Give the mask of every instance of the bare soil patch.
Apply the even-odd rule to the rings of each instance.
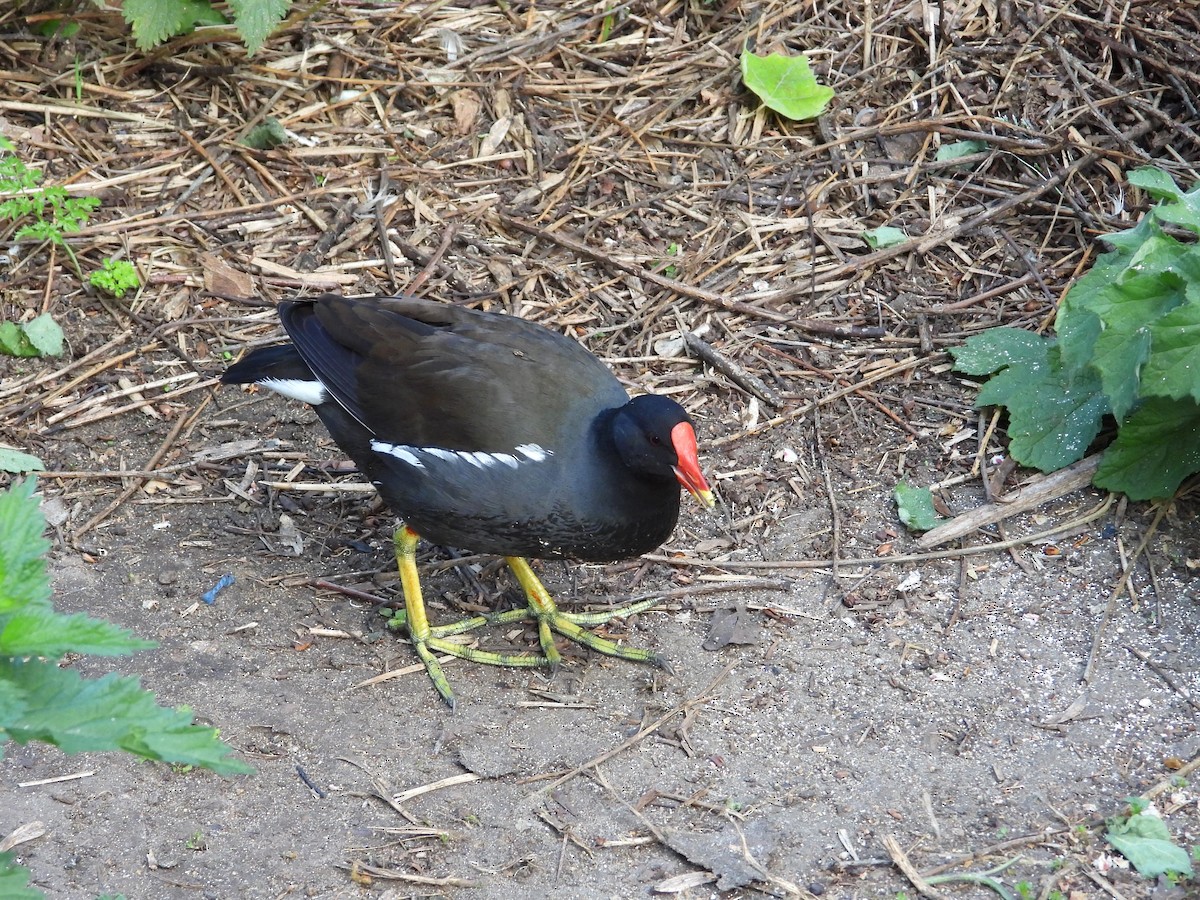
[[[48,897],[244,898],[385,896],[630,897],[673,888],[688,896],[998,896],[975,876],[995,868],[1006,891],[1040,897],[1180,898],[1196,892],[1101,866],[1103,823],[1133,794],[1152,794],[1179,845],[1200,845],[1200,794],[1172,781],[1200,755],[1200,602],[1195,487],[1161,510],[1081,489],[954,544],[957,557],[923,553],[898,522],[890,494],[898,479],[937,486],[953,513],[976,508],[1005,448],[1003,424],[972,408],[976,389],[951,371],[947,347],[996,324],[1045,328],[1066,285],[1095,258],[1097,235],[1129,227],[1144,207],[1123,182],[1129,168],[1153,162],[1190,184],[1197,179],[1200,19],[1180,2],[732,2],[333,5],[295,17],[251,60],[222,32],[202,31],[149,54],[132,53],[118,19],[89,9],[74,40],[37,37],[32,7],[0,10],[0,131],[53,182],[104,200],[95,222],[71,243],[88,268],[113,255],[135,261],[147,286],[120,302],[83,288],[60,253],[23,244],[4,265],[0,317],[50,311],[66,327],[70,351],[62,361],[0,360],[0,441],[40,454],[50,468],[41,489],[58,510],[52,563],[59,605],[118,621],[161,646],[118,664],[173,705],[188,704],[259,770],[234,781],[113,756],[67,757],[43,747],[8,748],[0,769],[0,837],[36,820],[46,834],[16,848]],[[460,708],[448,712],[370,603],[317,581],[394,598],[389,515],[361,490],[313,415],[295,403],[212,387],[230,356],[279,338],[273,303],[302,293],[388,293],[416,286],[425,295],[517,313],[578,337],[636,390],[671,394],[693,412],[724,512],[712,517],[690,508],[671,542],[652,558],[607,566],[542,566],[546,585],[566,603],[594,606],[661,591],[662,606],[623,625],[629,640],[667,655],[675,675],[571,651],[558,675],[450,664]],[[737,58],[744,45],[805,52],[838,98],[818,123],[781,123],[739,86]],[[512,604],[512,586],[493,564],[425,546],[421,559],[434,616]],[[680,330],[692,331],[779,397],[777,407],[681,347]],[[292,134],[279,150],[249,151],[238,139],[269,115]],[[909,242],[870,252],[859,235],[883,224],[905,229]],[[938,148],[963,139],[982,142],[971,157],[939,163]],[[520,628],[486,639],[522,651],[536,640]],[[227,571],[237,580],[209,606],[199,599]],[[995,543],[1067,528],[1002,550]]]

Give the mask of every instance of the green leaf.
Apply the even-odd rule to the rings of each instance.
[[[1186,851],[1172,843],[1168,829],[1159,817],[1143,813],[1123,819],[1113,820],[1105,836],[1106,840],[1132,863],[1139,873],[1149,878],[1154,878],[1171,873],[1190,877],[1193,873]]]
[[[36,32],[45,37],[57,37],[68,39],[75,36],[79,31],[81,27],[79,23],[73,20],[52,18],[44,21],[35,28]]]
[[[141,688],[137,679],[110,674],[95,680],[84,680],[77,672],[38,660],[0,660],[0,682],[9,681],[26,704],[15,721],[9,720],[4,707],[0,704],[0,728],[21,745],[36,740],[56,745],[67,753],[124,750],[144,758],[206,767],[222,775],[246,774],[252,771],[246,764],[229,757],[230,749],[219,741],[215,729],[194,725],[192,713],[186,708],[172,709],[158,706],[152,693]]]
[[[1010,366],[1045,365],[1049,348],[1054,342],[1035,333],[1011,327],[997,327],[973,336],[962,346],[949,348],[955,360],[954,370],[976,376],[988,375]]]
[[[29,871],[16,863],[14,854],[10,852],[0,853],[0,896],[9,900],[44,900],[44,895],[39,891],[28,887]]]
[[[18,357],[33,357],[38,355],[38,351],[31,343],[23,330],[16,324],[10,321],[2,321],[0,325],[0,353]]]
[[[915,531],[926,531],[935,527],[941,519],[934,509],[931,490],[924,488],[920,488],[901,481],[893,490],[900,520],[909,529]]]
[[[35,471],[45,471],[45,466],[38,457],[10,448],[0,446],[0,472],[23,473]]]
[[[1141,374],[1144,393],[1150,396],[1162,396],[1178,399],[1187,397],[1200,402],[1200,296],[1196,296],[1191,301],[1166,314],[1150,327],[1152,352]],[[1196,282],[1187,289],[1190,295],[1200,295],[1200,282]]]
[[[1156,384],[1143,385],[1146,365],[1154,354],[1153,332],[1157,322],[1187,301],[1188,295],[1200,293],[1200,248],[1182,243],[1155,226],[1122,233],[1118,238],[1123,243],[1118,253],[1107,254],[1068,291],[1055,321],[1067,372],[1077,376],[1086,366],[1099,374],[1115,416],[1122,421],[1143,394],[1156,394]]]
[[[43,556],[49,549],[49,543],[43,537],[45,523],[37,502],[31,499],[36,480],[29,478],[17,482],[9,489],[0,493],[0,615],[31,605],[48,603],[51,592]]]
[[[60,231],[71,233],[80,231],[89,221],[92,211],[100,205],[100,198],[90,197],[70,198],[62,188],[46,188],[46,194],[52,209],[51,220]]]
[[[1142,167],[1128,174],[1129,183],[1141,188],[1161,202],[1151,210],[1151,215],[1159,220],[1179,225],[1200,235],[1200,183],[1193,185],[1192,189],[1186,192],[1181,191],[1169,174],[1153,167]]]
[[[235,24],[251,55],[257,52],[286,15],[291,4],[290,0],[229,0],[229,7],[233,11]]]
[[[763,57],[744,49],[741,58],[742,81],[766,106],[789,119],[800,121],[815,118],[823,112],[834,95],[833,90],[818,83],[810,68],[807,58],[803,55],[791,57],[776,53]]]
[[[142,50],[151,49],[172,37],[187,33],[199,22],[208,22],[212,16],[212,6],[202,0],[123,0],[121,6],[124,20],[131,25],[137,47]]]
[[[1149,326],[1184,300],[1184,284],[1173,274],[1134,276],[1095,292],[1089,304],[1090,310],[1104,325],[1095,338],[1089,365],[1099,374],[1103,388],[1119,421],[1124,419],[1139,397],[1140,371],[1150,356],[1151,336]]]
[[[954,351],[956,369],[979,375],[999,371],[981,388],[975,406],[1005,406],[1009,414],[1009,453],[1020,463],[1051,472],[1081,458],[1098,433],[1104,416],[1110,409],[1097,376],[1089,371],[1072,378],[1063,369],[1055,342],[1031,333],[1011,328],[997,328],[971,338],[965,346]]]
[[[1176,201],[1182,193],[1172,177],[1166,172],[1155,167],[1147,166],[1135,169],[1128,172],[1126,177],[1129,184],[1145,191],[1156,200]]]
[[[908,240],[907,234],[901,229],[888,226],[883,226],[863,232],[862,237],[872,249],[882,249],[901,244]]]
[[[1122,424],[1117,437],[1106,451],[1094,478],[1094,484],[1105,489],[1124,492],[1133,500],[1146,500],[1172,496],[1186,477],[1200,470],[1200,405],[1191,400],[1175,400],[1153,396],[1147,400]]]
[[[989,148],[989,143],[979,140],[967,140],[941,145],[935,156],[937,162],[950,161],[982,152],[986,152]]]
[[[1082,458],[1098,434],[1104,417],[1111,411],[1097,377],[1088,375],[1067,381],[1060,366],[1053,366],[1024,378],[1024,389],[1007,403],[1010,420],[1007,432],[1010,440],[1009,453],[1020,463],[1047,472],[1057,470]],[[976,406],[988,405],[982,391]]]
[[[136,638],[130,631],[109,622],[92,618],[82,613],[67,616],[56,613],[49,607],[31,606],[0,617],[0,656],[25,657],[38,656],[56,660],[70,652],[106,656],[126,655],[139,650],[155,648],[156,643]]]
[[[64,339],[63,331],[48,313],[43,313],[23,326],[24,335],[41,356],[57,356],[62,354]]]

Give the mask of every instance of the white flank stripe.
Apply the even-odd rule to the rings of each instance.
[[[371,449],[378,453],[389,455],[407,464],[423,469],[424,465],[418,456],[413,452],[415,448],[402,445],[385,443],[374,439],[371,443]]]
[[[536,462],[542,462],[554,453],[547,450],[536,444],[525,444],[515,447],[516,451],[530,460]]]
[[[454,451],[438,447],[421,447],[388,443],[374,439],[371,444],[372,451],[388,455],[416,468],[426,469],[427,458],[423,460],[422,456],[450,463],[465,463],[477,469],[484,469],[503,465],[515,470],[524,461],[543,462],[554,453],[534,444],[521,445],[514,450],[525,458],[521,459],[511,453],[491,453],[480,451]]]
[[[281,394],[292,399],[298,400],[315,406],[326,402],[329,398],[328,392],[319,381],[313,380],[267,378],[258,382],[261,386]]]

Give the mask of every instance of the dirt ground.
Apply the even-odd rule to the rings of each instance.
[[[72,246],[86,269],[115,254],[136,262],[147,285],[120,302],[83,288],[60,252],[25,244],[9,253],[0,318],[50,311],[68,332],[63,360],[0,360],[0,440],[42,457],[57,607],[109,618],[160,644],[128,660],[72,660],[83,673],[134,673],[168,705],[188,705],[257,770],[233,780],[115,755],[66,756],[45,746],[7,747],[0,765],[0,838],[36,822],[42,835],[14,849],[51,898],[648,897],[1198,897],[1200,888],[1141,879],[1109,855],[1103,821],[1149,793],[1179,846],[1200,845],[1200,790],[1178,780],[1200,757],[1200,538],[1195,487],[1163,508],[1081,489],[929,553],[899,523],[891,493],[898,479],[934,486],[955,515],[985,503],[983,480],[1004,457],[1003,423],[971,408],[977,387],[952,372],[946,348],[992,325],[1044,326],[1069,280],[1094,259],[1096,235],[1130,226],[1145,204],[1124,187],[1125,171],[1152,160],[1191,184],[1200,155],[1195,11],[1175,2],[669,2],[333,6],[290,22],[250,61],[227,35],[199,32],[149,56],[129,50],[118,19],[91,11],[74,40],[35,37],[36,6],[0,12],[0,129],[30,164],[104,205]],[[325,290],[391,292],[414,284],[429,297],[505,309],[577,336],[636,390],[669,393],[692,410],[721,507],[711,515],[688,503],[673,539],[651,558],[601,566],[542,564],[543,580],[564,605],[595,607],[658,593],[660,606],[608,630],[668,657],[673,674],[568,649],[558,674],[448,663],[459,706],[448,711],[369,598],[396,598],[389,515],[364,491],[307,407],[212,382],[241,350],[278,339],[273,302]],[[808,53],[837,98],[819,123],[787,123],[762,110],[738,82],[737,56],[744,44]],[[494,562],[423,545],[420,563],[434,619],[516,603],[512,581]],[[679,349],[679,329],[698,331],[726,360],[765,381],[778,406]],[[279,150],[251,152],[236,141],[269,114],[293,135]],[[858,235],[881,224],[905,228],[911,241],[873,252]],[[522,627],[481,636],[491,646],[525,651],[537,638]],[[986,147],[964,161],[937,161],[938,147],[971,138]],[[200,598],[227,572],[236,580],[209,605]]]

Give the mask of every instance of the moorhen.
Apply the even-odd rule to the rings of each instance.
[[[393,538],[405,601],[404,624],[440,695],[453,707],[453,694],[433,651],[478,662],[509,665],[555,665],[560,661],[552,631],[610,656],[666,665],[652,652],[619,645],[582,628],[648,608],[653,600],[594,616],[560,612],[524,557],[612,561],[647,553],[666,540],[677,523],[681,485],[707,507],[714,501],[698,462],[694,427],[681,405],[657,394],[631,398],[607,367],[575,341],[521,318],[408,297],[352,298],[328,295],[279,304],[279,314],[291,343],[254,350],[224,373],[223,384],[256,384],[312,405],[332,436],[403,521]],[[504,556],[526,594],[529,608],[431,628],[422,599],[415,559],[418,534],[441,545]],[[489,653],[445,639],[487,623],[535,620],[543,655]]]

